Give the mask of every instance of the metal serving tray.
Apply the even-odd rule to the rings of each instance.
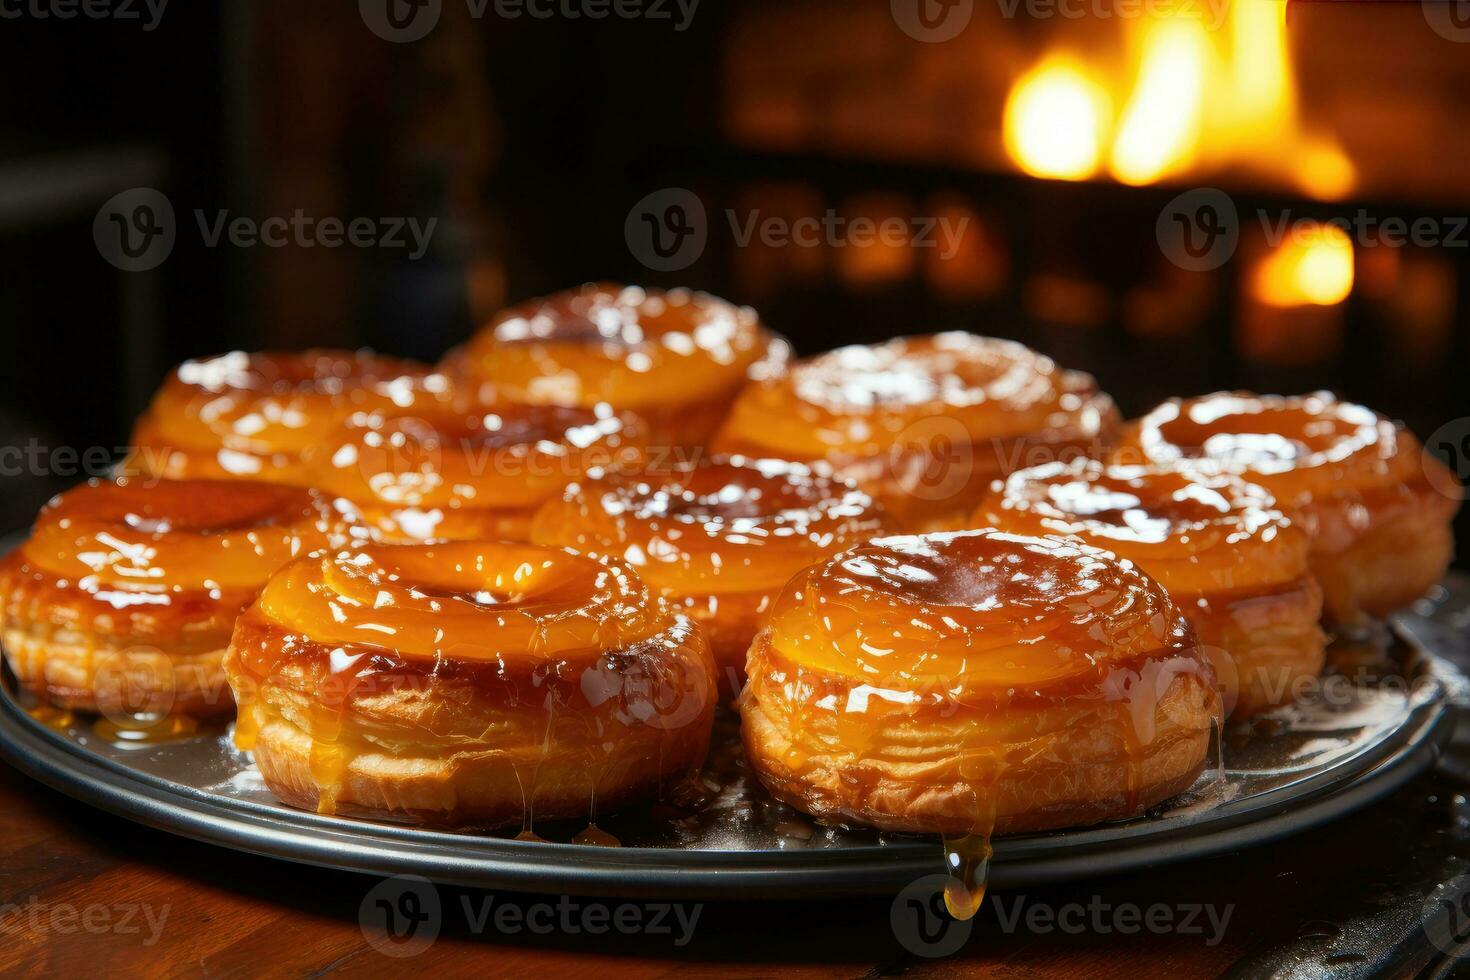
[[[896,891],[917,878],[943,870],[937,839],[819,825],[766,797],[744,769],[734,716],[721,716],[705,777],[712,800],[696,813],[656,805],[599,820],[624,846],[608,847],[568,842],[582,825],[535,825],[544,842],[316,815],[276,803],[247,757],[234,750],[224,728],[173,741],[135,744],[110,739],[87,718],[58,718],[38,706],[6,670],[0,681],[0,754],[24,772],[81,802],[169,832],[269,857],[381,875],[412,873],[445,883],[552,893],[711,899],[749,897],[796,898]],[[996,839],[990,881],[1000,889],[1135,869],[1234,850],[1308,829],[1377,800],[1434,764],[1470,687],[1459,665],[1470,665],[1470,578],[1454,574],[1434,595],[1394,618],[1377,638],[1333,644],[1327,685],[1309,700],[1223,734],[1223,770],[1206,773],[1189,792],[1134,820],[1087,828]]]

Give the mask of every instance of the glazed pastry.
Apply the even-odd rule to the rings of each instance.
[[[655,447],[687,450],[704,444],[728,411],[731,402],[749,379],[779,372],[790,354],[788,345],[761,326],[755,312],[707,294],[681,289],[666,291],[592,283],[580,288],[529,301],[502,313],[446,361],[445,371],[479,386],[482,400],[589,408],[604,402],[642,417]]]
[[[323,813],[411,819],[438,825],[494,827],[594,815],[671,789],[700,767],[707,748],[715,703],[713,660],[698,628],[654,600],[634,571],[612,560],[602,562],[556,549],[509,543],[457,542],[431,545],[377,546],[293,562],[273,578],[237,626],[225,666],[241,707],[235,743],[251,752],[267,786],[285,803]]]
[[[360,351],[313,350],[293,353],[232,353],[184,363],[170,375],[134,429],[132,450],[124,466],[125,473],[168,478],[259,479],[277,482],[299,482],[299,455],[356,411],[409,409],[425,398],[447,398],[447,379],[416,363]]]
[[[752,386],[743,393],[714,442],[714,451],[806,461],[824,460],[879,498],[902,530],[917,531],[963,527],[992,479],[1016,469],[1097,451],[1118,418],[1112,402],[1088,375],[1059,369],[1053,361],[1017,343],[959,333],[896,339],[880,345],[846,347],[797,363],[785,376]]]
[[[1187,400],[1170,400],[1127,427],[1114,455],[1116,460],[1238,475],[1269,490],[1281,508],[1306,528],[1311,538],[1309,563],[1323,590],[1327,619],[1337,623],[1357,623],[1365,613],[1381,617],[1419,598],[1442,578],[1454,553],[1451,522],[1461,502],[1436,488],[1456,485],[1454,478],[1409,432],[1362,406],[1339,401],[1327,393],[1288,397],[1224,392]]]
[[[984,530],[877,539],[797,574],[781,594],[749,654],[749,680],[740,704],[747,758],[776,798],[820,818],[865,823],[882,829],[978,836],[1088,824],[1133,815],[1189,787],[1202,770],[1218,705],[1211,670],[1185,620],[1162,588],[1130,564],[1078,542]]]
[[[57,707],[116,714],[228,715],[234,705],[220,665],[235,622],[273,572],[288,560],[311,551],[348,544],[357,528],[352,514],[311,489],[246,481],[121,481],[93,481],[54,498],[41,512],[29,539],[5,559],[0,577],[3,612],[0,634],[10,666],[22,684]]]
[[[1320,629],[1321,591],[1307,568],[1307,535],[1276,511],[1267,491],[1236,478],[1139,467],[1109,466],[1091,459],[1018,471],[997,487],[974,515],[974,525],[1027,534],[1069,535],[1131,561],[1165,588],[1182,611],[1212,661],[1228,713],[1239,719],[1292,701],[1323,668],[1325,639]]]
[[[361,413],[303,455],[302,471],[312,484],[355,502],[380,541],[406,543],[438,539],[482,539],[527,540],[535,508],[592,469],[639,469],[645,459],[643,434],[636,420],[613,412],[605,405],[592,409],[508,405],[493,411],[469,414],[448,407],[407,416],[395,413]]]
[[[563,497],[548,502],[539,510],[532,528],[533,542],[620,557],[631,563],[654,591],[699,623],[710,642],[721,671],[722,693],[732,696],[744,683],[745,656],[760,620],[777,593],[798,570],[879,534],[883,516],[869,496],[851,485],[813,472],[807,466],[774,460],[745,460],[738,457],[660,474],[610,476],[573,485]]]

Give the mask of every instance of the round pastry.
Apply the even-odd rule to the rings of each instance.
[[[733,458],[664,473],[605,477],[572,485],[564,496],[544,504],[534,520],[531,536],[534,542],[621,557],[635,567],[653,590],[700,625],[712,647],[728,696],[738,692],[744,681],[745,656],[761,618],[776,595],[796,571],[881,533],[882,513],[867,494],[849,484],[816,473],[799,463]]]
[[[308,552],[347,544],[355,530],[355,519],[316,490],[247,481],[119,481],[92,481],[54,498],[39,514],[31,536],[0,565],[0,634],[10,666],[21,683],[55,706],[110,714],[179,714],[202,716],[229,713],[234,705],[220,665],[237,616],[251,603],[269,576],[288,560]]]
[[[319,441],[354,411],[411,407],[425,396],[445,397],[449,381],[423,365],[361,351],[313,350],[289,353],[231,353],[181,364],[167,379],[135,426],[126,473],[167,478],[259,479],[277,482],[299,482],[298,462],[301,451]]]
[[[406,818],[438,825],[495,827],[541,819],[584,818],[671,789],[700,767],[708,746],[715,703],[713,660],[698,628],[660,605],[628,566],[555,549],[503,542],[453,542],[429,545],[376,546],[293,562],[277,573],[238,624],[225,665],[240,708],[235,743],[251,752],[267,786],[286,803],[324,813]]]
[[[391,543],[480,539],[527,540],[532,516],[538,506],[592,469],[640,468],[645,458],[643,434],[637,422],[602,405],[593,409],[509,405],[474,415],[445,406],[411,415],[376,412],[355,414],[344,426],[303,455],[302,471],[311,484],[355,502],[378,539]]]
[[[666,291],[590,283],[580,288],[529,301],[501,313],[446,362],[446,370],[480,386],[482,400],[591,408],[602,401],[639,415],[647,424],[653,446],[686,449],[702,445],[727,413],[730,403],[749,379],[780,371],[789,355],[789,345],[761,326],[755,312],[707,294],[681,289]]]
[[[1186,400],[1170,400],[1126,427],[1113,456],[1116,460],[1234,474],[1267,488],[1283,510],[1304,526],[1311,537],[1309,563],[1324,592],[1324,605],[1329,621],[1352,624],[1369,614],[1382,617],[1420,597],[1443,577],[1453,555],[1452,520],[1461,502],[1435,488],[1454,484],[1454,477],[1407,431],[1363,406],[1340,401],[1327,393],[1288,397],[1223,392]]]
[[[1232,717],[1245,717],[1292,701],[1323,668],[1325,639],[1318,625],[1322,604],[1321,591],[1307,568],[1307,535],[1275,510],[1265,490],[1236,478],[1131,466],[1109,466],[1093,459],[1021,470],[996,487],[974,515],[974,525],[1027,534],[1070,535],[1129,560],[1163,586],[1183,612],[1212,661]]]
[[[1219,706],[1212,671],[1184,618],[1161,587],[1129,563],[1075,541],[978,530],[878,539],[800,572],[783,591],[752,646],[740,708],[748,761],[777,799],[820,818],[859,822],[890,830],[966,835],[1044,830],[1130,816],[1189,787],[1202,770]]]
[[[957,333],[896,339],[879,345],[841,348],[798,363],[785,375],[747,388],[712,446],[717,451],[804,461],[825,460],[879,498],[902,530],[919,531],[962,527],[993,478],[1024,467],[1096,451],[1117,421],[1116,408],[1089,375],[1059,369],[1052,360],[1014,342]]]

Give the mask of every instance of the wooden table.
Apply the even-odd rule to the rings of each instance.
[[[1266,975],[1287,965],[1329,967],[1335,977],[1396,965],[1411,972],[1444,961],[1415,919],[1429,886],[1470,869],[1470,810],[1462,781],[1443,771],[1421,777],[1390,799],[1321,831],[1220,858],[1138,874],[989,898],[960,953],[939,960],[916,956],[894,938],[890,900],[700,905],[691,940],[680,946],[678,920],[668,914],[669,933],[589,935],[582,926],[634,916],[650,922],[657,911],[646,903],[565,899],[436,888],[438,937],[411,958],[384,955],[405,950],[359,922],[379,879],[267,860],[188,841],[95,812],[0,765],[0,975],[83,976],[105,969],[109,975],[297,976],[431,973],[437,977],[586,977],[725,976],[861,977],[886,975],[1126,978]],[[511,905],[505,924],[523,918],[550,932],[496,930],[494,915]],[[1143,921],[1154,906],[1176,926],[1159,930],[1118,931]],[[1203,910],[1184,922],[1195,905],[1229,917],[1220,935]]]

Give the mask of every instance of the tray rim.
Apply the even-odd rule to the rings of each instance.
[[[787,898],[890,893],[941,867],[937,844],[919,837],[893,836],[878,846],[753,851],[663,847],[608,849],[565,843],[535,843],[322,816],[253,801],[223,797],[139,771],[89,751],[35,721],[4,691],[0,691],[0,756],[36,780],[87,804],[156,829],[256,855],[373,875],[415,874],[443,883],[552,894],[693,899]],[[1370,750],[1352,759],[1350,774],[1335,767],[1199,813],[1170,819],[1168,828],[1144,819],[1083,829],[997,839],[991,877],[993,887],[1007,888],[1132,871],[1174,861],[1217,855],[1305,831],[1382,798],[1434,764],[1455,726],[1446,675],[1459,670],[1403,629],[1395,630],[1426,663],[1435,690],[1413,706],[1404,724]]]

